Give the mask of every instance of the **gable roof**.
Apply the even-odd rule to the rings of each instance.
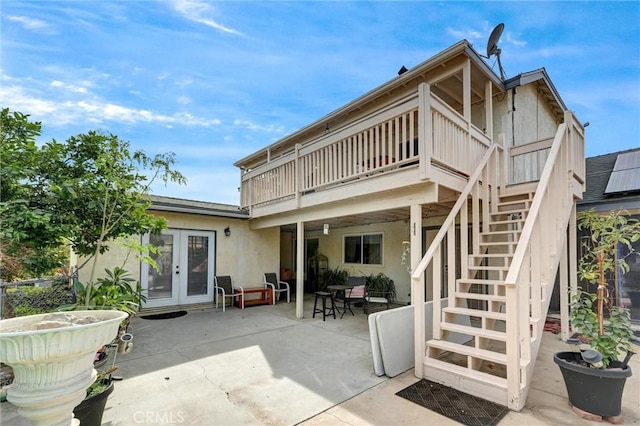
[[[539,69],[517,75],[504,81],[505,90],[509,90],[515,87],[529,84],[536,81],[540,81],[544,84],[539,85],[539,92],[543,95],[557,117],[562,120],[564,113],[567,109],[557,90],[551,80],[544,67]]]

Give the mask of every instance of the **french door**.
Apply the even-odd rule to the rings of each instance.
[[[158,307],[213,302],[213,280],[215,264],[215,232],[188,230],[169,229],[164,231],[159,235],[144,235],[142,244],[149,243],[158,249],[158,253],[152,253],[151,256],[158,265],[157,270],[146,263],[142,263],[141,274],[141,284],[147,298],[146,307]]]

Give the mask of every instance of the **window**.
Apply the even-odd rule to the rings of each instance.
[[[382,257],[383,249],[382,244],[383,238],[383,234],[369,234],[344,236],[344,263],[375,265],[382,265]]]

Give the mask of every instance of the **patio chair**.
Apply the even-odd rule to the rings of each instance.
[[[371,288],[368,284],[365,287],[365,294],[363,299],[364,307],[364,313],[367,314],[369,313],[370,305],[375,304],[381,305],[385,305],[386,309],[390,309],[391,305],[392,292],[390,290],[386,289]]]
[[[271,286],[274,292],[273,305],[279,297],[280,293],[286,292],[287,303],[290,303],[290,289],[289,284],[283,281],[278,280],[276,273],[264,273],[264,277],[265,285]]]
[[[214,276],[214,288],[216,296],[216,308],[218,308],[218,299],[219,301],[218,293],[221,293],[223,302],[223,312],[225,312],[226,302],[226,298],[230,298],[233,306],[233,302],[234,298],[240,298],[241,304],[241,309],[244,309],[244,291],[242,287],[233,285],[232,280],[230,276]]]
[[[351,308],[351,303],[355,303],[359,302],[364,303],[365,289],[365,285],[363,284],[361,285],[357,285],[351,288],[346,289],[344,295],[343,311],[341,317],[342,318],[348,309],[353,315],[355,315]]]

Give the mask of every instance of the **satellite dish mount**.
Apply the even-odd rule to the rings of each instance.
[[[493,30],[490,35],[487,45],[487,59],[494,55],[496,56],[501,78],[503,80],[507,79],[506,78],[503,67],[502,66],[500,57],[501,51],[498,46],[498,42],[501,36],[504,29],[504,23],[499,23]]]

